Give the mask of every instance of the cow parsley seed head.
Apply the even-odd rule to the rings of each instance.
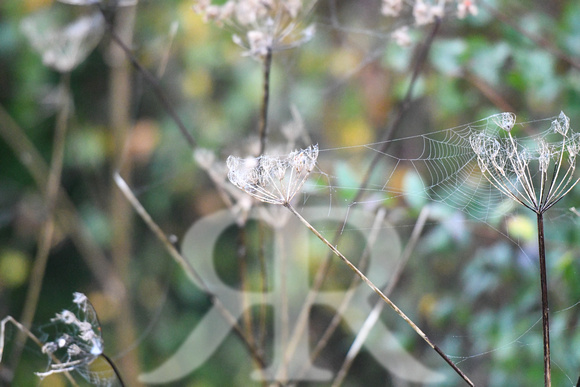
[[[230,182],[253,197],[263,202],[275,204],[288,204],[301,189],[310,173],[314,169],[318,155],[318,146],[314,145],[305,149],[293,151],[285,157],[280,157],[265,155],[255,158],[241,158],[229,156],[227,160],[227,165],[229,170],[228,177]]]
[[[516,120],[516,116],[514,113],[508,112],[504,112],[495,115],[491,117],[493,122],[499,127],[504,130],[508,132],[512,129],[515,124]]]
[[[562,112],[561,112],[557,119],[553,120],[551,126],[551,130],[552,130],[557,133],[559,133],[563,136],[566,136],[570,126],[570,119]]]
[[[62,23],[63,16],[57,9],[47,9],[28,16],[21,23],[21,28],[27,38],[34,49],[41,54],[44,65],[62,73],[70,72],[87,57],[100,41],[105,29],[105,20],[101,13],[97,11],[78,17],[68,23]]]
[[[574,176],[576,164],[576,156],[580,150],[580,133],[574,133],[570,126],[569,118],[563,113],[553,120],[550,129],[539,135],[531,138],[526,142],[516,140],[510,132],[514,125],[516,117],[513,113],[503,113],[489,117],[491,121],[503,130],[475,134],[470,137],[470,145],[476,156],[478,165],[482,173],[493,186],[508,197],[539,214],[549,209],[571,190],[580,180]]]
[[[233,41],[244,49],[244,54],[259,59],[265,57],[268,52],[278,51],[296,47],[310,40],[313,36],[315,31],[313,25],[304,26],[304,21],[314,6],[316,0],[230,0],[222,5],[215,5],[209,0],[198,0],[193,8],[196,13],[203,15],[205,21],[213,21],[219,26],[225,26],[234,30]]]
[[[57,373],[66,372],[75,370],[84,375],[88,375],[86,368],[99,356],[103,353],[104,342],[100,334],[100,328],[95,311],[85,295],[81,293],[74,293],[73,300],[75,307],[73,308],[74,312],[70,310],[64,310],[56,315],[51,321],[59,326],[67,332],[59,335],[53,340],[45,343],[42,348],[43,353],[59,357],[60,363],[50,363],[48,368],[45,372],[35,373],[42,378]]]

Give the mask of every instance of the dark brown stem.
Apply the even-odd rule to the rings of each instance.
[[[551,375],[550,352],[549,327],[549,311],[547,287],[546,265],[545,258],[544,230],[543,221],[543,212],[537,213],[538,237],[539,250],[540,272],[541,289],[542,299],[542,321],[543,331],[544,353],[544,373],[545,387],[551,387]]]
[[[110,365],[114,372],[121,387],[125,387],[125,384],[121,376],[121,374],[119,370],[113,361],[108,356],[103,353],[101,355],[109,365]]]
[[[180,131],[190,147],[193,149],[197,147],[197,143],[180,118],[173,106],[169,101],[159,82],[155,76],[142,66],[131,50],[116,33],[110,25],[109,31],[112,39],[124,52],[131,63],[143,76],[147,82],[149,82],[162,105],[177,125]]]
[[[329,247],[331,251],[343,261],[355,274],[359,276],[362,281],[371,289],[388,305],[433,349],[441,356],[448,365],[452,367],[457,374],[470,386],[474,386],[473,382],[468,378],[466,374],[461,371],[441,349],[429,339],[425,333],[394,303],[347,258],[321,234],[299,213],[288,202],[283,205],[289,210],[313,233],[325,244]]]
[[[268,130],[267,120],[268,118],[268,112],[270,92],[270,79],[272,59],[272,52],[271,48],[268,48],[266,56],[264,58],[264,63],[263,67],[264,71],[263,97],[260,118],[260,123],[259,132],[260,144],[259,155],[263,154],[265,150]]]

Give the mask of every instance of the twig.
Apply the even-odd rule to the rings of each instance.
[[[109,32],[112,39],[124,52],[132,64],[144,77],[151,85],[160,102],[177,125],[181,133],[187,142],[189,146],[193,149],[197,147],[197,142],[188,130],[172,105],[169,101],[159,82],[155,76],[142,66],[131,50],[114,31],[112,25],[109,25]],[[110,20],[106,16],[105,16],[106,20]],[[106,13],[103,9],[102,13]]]
[[[438,18],[429,36],[419,51],[411,79],[405,98],[398,111],[396,117],[388,127],[382,137],[383,145],[372,160],[357,191],[352,203],[359,201],[368,185],[371,175],[380,159],[380,155],[385,152],[389,144],[388,140],[392,139],[404,115],[409,108],[415,85],[431,46],[438,31],[440,25],[440,21]],[[313,301],[326,278],[331,262],[331,255],[328,256],[319,267],[315,275],[313,283],[300,314],[307,313],[304,309],[308,307],[308,303]],[[346,224],[346,218],[343,226],[337,231],[333,239],[335,246],[340,238],[340,231]],[[331,2],[331,5],[335,3]]]
[[[109,119],[114,145],[113,153],[114,166],[125,176],[130,176],[132,169],[132,159],[125,160],[127,140],[131,124],[130,110],[131,100],[131,68],[125,54],[118,44],[108,44],[110,77],[109,82]],[[117,273],[124,283],[128,283],[131,275],[129,266],[132,254],[132,213],[130,205],[111,180],[109,190],[112,238],[111,243],[111,257]],[[135,326],[127,293],[116,298],[119,309],[119,316],[115,319],[114,326],[119,348],[129,347],[135,340]],[[110,27],[115,29],[115,33],[126,45],[130,45],[132,40],[135,21],[136,6],[115,8],[115,17]],[[144,385],[139,381],[140,367],[136,352],[132,351],[127,353],[119,359],[119,365],[124,372],[127,382],[134,387],[138,387]]]
[[[45,197],[45,217],[38,241],[37,252],[35,257],[23,310],[20,320],[23,326],[31,326],[33,321],[41,291],[46,268],[55,230],[54,213],[58,196],[63,166],[65,140],[70,110],[70,74],[66,73],[61,75],[61,86],[64,90],[64,98],[57,119],[54,136],[50,170],[46,186]],[[24,331],[21,330],[16,341],[16,345],[12,359],[12,365],[15,369],[19,361],[24,342]]]
[[[266,363],[259,351],[254,344],[249,341],[235,318],[224,305],[216,295],[212,292],[203,279],[195,269],[178,251],[158,225],[154,221],[135,196],[123,178],[118,173],[114,173],[114,179],[117,185],[138,214],[156,236],[163,244],[166,249],[172,257],[181,267],[189,277],[195,280],[201,287],[204,292],[208,294],[212,303],[222,315],[242,340],[254,358],[261,367],[265,367]]]
[[[304,218],[294,209],[290,203],[287,202],[283,205],[290,210],[300,221],[324,243],[329,247],[331,251],[335,254],[354,272],[386,303],[429,345],[433,349],[445,360],[466,383],[471,386],[474,386],[473,382],[460,370],[438,346],[434,344],[418,326],[400,309],[377,287],[353,264],[333,245],[323,236]]]
[[[124,292],[124,286],[119,280],[104,254],[98,245],[93,239],[80,218],[72,202],[61,187],[58,194],[57,208],[55,212],[61,229],[69,233],[73,242],[80,252],[85,262],[103,289],[118,296]],[[29,172],[39,189],[46,187],[50,171],[42,157],[23,131],[0,104],[0,135],[11,148]]]
[[[384,307],[385,303],[378,301],[373,308],[367,317],[350,348],[342,365],[333,382],[332,387],[337,387],[341,385],[346,375],[372,328],[376,323]],[[401,276],[404,268],[407,264],[410,257],[415,248],[428,216],[429,212],[429,207],[425,206],[420,213],[408,243],[403,252],[399,262],[393,273],[392,277],[384,291],[387,296],[392,292]]]
[[[305,363],[300,372],[300,376],[304,375],[308,370],[308,366],[313,363],[320,354],[327,344],[330,338],[342,320],[343,314],[350,303],[360,282],[360,278],[355,275],[352,279],[351,283],[341,303],[337,309],[330,323],[320,338],[311,352],[309,362]],[[385,217],[386,211],[384,208],[380,208],[376,215],[375,220],[367,240],[367,244],[362,256],[361,263],[364,259],[365,266],[371,251],[371,247],[375,242],[382,223]],[[360,268],[364,270],[363,265]],[[381,301],[380,305],[384,305]]]

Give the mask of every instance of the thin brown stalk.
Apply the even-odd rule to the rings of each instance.
[[[285,203],[284,205],[293,214],[315,235],[355,273],[370,288],[385,302],[432,348],[442,357],[445,361],[465,382],[471,386],[475,384],[460,370],[438,346],[434,344],[420,328],[388,297],[351,262],[332,244],[321,234],[298,212],[294,208],[290,203]]]
[[[78,249],[84,261],[103,289],[110,294],[119,294],[124,292],[124,286],[115,273],[101,249],[91,236],[66,192],[60,187],[58,191],[58,200],[56,204],[55,215],[61,230],[69,234],[74,244]],[[0,104],[0,135],[11,148],[29,172],[39,189],[44,190],[48,183],[49,169],[43,158],[24,132]]]
[[[29,287],[27,292],[23,310],[20,320],[23,326],[29,327],[33,322],[42,288],[43,281],[55,230],[55,218],[54,213],[58,196],[63,166],[66,131],[70,112],[70,73],[62,74],[61,86],[64,90],[64,99],[57,117],[50,168],[45,193],[45,218],[40,232],[37,250],[29,282]],[[25,339],[24,331],[21,330],[16,341],[16,346],[13,353],[12,362],[13,369],[17,367]]]
[[[320,338],[311,352],[309,362],[306,362],[300,372],[300,376],[304,375],[308,370],[308,366],[312,364],[326,346],[330,338],[337,328],[342,320],[343,313],[345,312],[360,282],[360,278],[355,275],[352,279],[351,283],[333,317],[330,323]],[[373,226],[367,240],[367,244],[361,258],[361,269],[364,270],[371,252],[371,248],[374,244],[376,240],[380,226],[384,220],[386,212],[385,208],[380,208],[377,212]],[[295,334],[301,334],[301,332],[297,332]]]
[[[538,239],[540,268],[540,273],[542,308],[542,321],[543,333],[544,355],[544,373],[545,387],[551,387],[551,373],[550,350],[549,327],[549,309],[547,287],[547,280],[545,254],[544,228],[543,223],[543,212],[537,212]]]
[[[272,60],[272,49],[268,48],[263,64],[263,94],[261,110],[260,117],[259,134],[260,144],[259,155],[263,154],[265,150],[267,138],[268,130],[268,113],[270,94],[270,79]]]
[[[165,109],[176,124],[184,138],[187,142],[191,149],[195,149],[197,146],[197,142],[188,130],[167,97],[157,78],[144,67],[141,64],[137,58],[130,49],[117,34],[111,25],[109,29],[110,35],[113,40],[125,54],[133,66],[142,74],[144,78],[151,86],[155,94]],[[104,18],[108,19],[106,14]]]
[[[359,201],[369,183],[372,174],[382,155],[386,150],[398,128],[404,116],[411,104],[411,100],[415,86],[434,40],[438,32],[441,21],[437,19],[433,28],[427,39],[419,49],[406,95],[398,110],[395,118],[387,127],[382,137],[383,144],[380,150],[371,161],[370,165],[366,171],[361,184],[358,189],[352,203]],[[312,303],[325,280],[330,266],[332,257],[329,254],[319,267],[315,275],[312,287],[310,289],[303,307],[300,312],[300,316],[307,314],[306,308]],[[346,224],[335,233],[333,240],[336,245]],[[330,2],[333,7],[335,2]]]
[[[332,387],[339,387],[342,383],[372,328],[377,322],[381,312],[384,308],[385,304],[379,300],[375,305],[367,317],[350,348],[342,365],[333,382]],[[403,271],[407,264],[415,248],[426,222],[429,212],[429,207],[425,206],[420,213],[408,243],[405,248],[389,282],[384,291],[385,295],[389,296],[392,292],[400,279]]]
[[[473,382],[454,364],[444,352],[427,337],[425,333],[372,282],[333,245],[323,236],[304,218],[294,209],[290,203],[285,203],[284,206],[290,210],[302,223],[324,243],[329,247],[332,252],[336,255],[357,275],[386,303],[429,345],[433,349],[443,358],[468,385],[474,386]]]
[[[253,343],[248,340],[236,319],[229,311],[216,295],[212,292],[203,279],[191,264],[179,252],[171,242],[167,236],[152,218],[135,196],[123,178],[118,173],[114,173],[114,179],[117,185],[134,209],[155,235],[162,243],[173,259],[177,262],[187,275],[200,285],[203,291],[208,294],[212,303],[226,320],[242,340],[259,366],[263,368],[267,365],[260,352]]]
[[[131,99],[131,81],[132,71],[124,53],[117,44],[110,44],[109,49],[109,58],[108,63],[110,68],[109,89],[109,119],[115,146],[114,153],[114,166],[125,176],[131,176],[132,160],[124,160],[128,135],[131,125],[130,111]],[[124,283],[128,283],[131,275],[129,266],[132,254],[132,212],[129,204],[111,180],[110,191],[110,207],[112,236],[111,247],[111,257],[117,273]],[[115,321],[115,328],[118,348],[122,349],[130,346],[135,340],[135,328],[129,299],[127,293],[114,298],[118,304],[119,314]],[[132,42],[136,8],[132,6],[115,9],[114,25],[116,36],[128,46]],[[119,363],[127,381],[132,386],[143,386],[139,381],[140,367],[136,351],[130,351],[120,358]]]

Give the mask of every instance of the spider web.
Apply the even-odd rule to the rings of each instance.
[[[506,140],[505,132],[498,124],[498,119],[508,113],[502,113],[471,123],[448,129],[393,140],[343,148],[321,149],[321,164],[327,155],[348,150],[368,150],[377,155],[384,166],[379,173],[373,173],[363,199],[350,203],[351,206],[414,197],[431,202],[442,203],[452,208],[463,212],[477,221],[495,225],[498,219],[518,207],[516,203],[497,189],[483,173],[472,144],[473,139],[482,135],[501,141]],[[537,148],[542,143],[555,150],[570,146],[568,140],[564,146],[562,141],[554,138],[554,129],[549,125],[559,117],[551,117],[528,122],[516,123],[513,131],[519,134],[513,137],[517,147],[529,149],[529,158],[537,164],[540,156]],[[357,190],[356,186],[349,187],[342,184],[340,176],[334,175],[328,189],[335,191],[343,189]],[[518,180],[513,170],[508,170],[508,178],[514,181]],[[575,215],[566,209],[571,218]],[[400,152],[411,155],[403,157]],[[534,174],[533,178],[538,178],[539,174]],[[325,179],[318,179],[319,184]]]

